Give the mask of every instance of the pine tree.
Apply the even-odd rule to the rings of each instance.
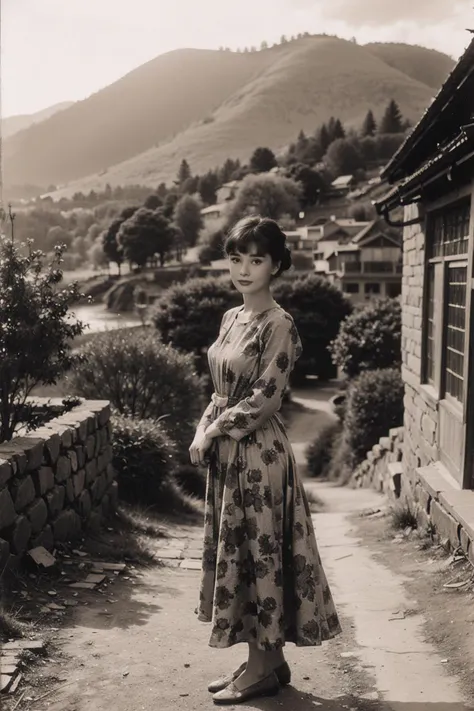
[[[344,138],[346,137],[346,133],[340,119],[336,119],[334,126],[334,140],[338,139],[339,138]]]
[[[191,176],[191,172],[190,167],[188,163],[184,158],[181,162],[178,174],[178,181],[181,186],[186,180],[188,180]]]
[[[322,149],[325,153],[331,142],[330,135],[326,124],[323,124],[319,131],[318,139]]]
[[[361,134],[363,137],[368,136],[373,136],[377,129],[377,125],[372,110],[369,110],[366,116],[362,125]]]
[[[389,103],[383,116],[379,128],[379,133],[383,134],[388,133],[399,133],[403,132],[403,121],[401,112],[399,106],[393,98]]]

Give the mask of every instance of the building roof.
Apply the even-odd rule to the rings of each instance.
[[[201,215],[206,215],[216,213],[220,213],[227,207],[227,203],[222,203],[218,204],[215,204],[202,209],[200,210]]]
[[[332,187],[338,188],[341,187],[349,187],[351,183],[353,180],[353,175],[342,175],[338,177],[331,183]]]
[[[417,124],[386,166],[381,172],[381,178],[387,178],[390,183],[408,176],[419,168],[422,163],[429,159],[437,145],[443,143],[448,137],[452,137],[458,128],[464,123],[469,123],[472,112],[472,98],[474,90],[474,40],[472,40],[466,50]]]

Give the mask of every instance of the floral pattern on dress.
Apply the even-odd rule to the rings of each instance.
[[[314,646],[332,638],[342,631],[318,550],[308,502],[296,468],[294,456],[285,428],[278,414],[291,371],[302,350],[299,336],[292,317],[279,307],[268,309],[244,324],[236,319],[241,307],[237,307],[224,314],[218,338],[208,351],[210,369],[216,394],[231,399],[229,406],[217,406],[212,399],[198,426],[205,427],[215,421],[222,435],[212,441],[207,481],[201,585],[198,615],[200,620],[212,623],[210,647],[227,647],[243,642],[252,642],[263,650],[276,650],[289,641],[301,646]]]

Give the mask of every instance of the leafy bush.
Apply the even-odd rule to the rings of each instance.
[[[177,349],[195,354],[198,373],[207,373],[208,369],[207,360],[205,354],[208,348],[217,337],[222,317],[225,311],[241,302],[241,298],[237,292],[233,290],[228,279],[216,278],[196,278],[185,283],[173,286],[159,299],[151,315],[152,321],[160,333],[164,343],[171,344]]]
[[[273,290],[274,296],[277,302],[292,315],[301,338],[303,347],[303,354],[297,362],[295,368],[293,382],[299,377],[311,374],[318,375],[322,381],[336,376],[336,369],[332,361],[328,347],[330,343],[337,335],[341,321],[351,313],[352,306],[348,298],[338,289],[326,280],[314,275],[310,275],[293,281],[285,280],[277,282]]]
[[[196,375],[194,361],[191,356],[181,353],[159,341],[156,332],[138,328],[99,333],[79,349],[85,360],[70,374],[68,390],[87,398],[110,400],[117,412],[141,419],[161,420],[166,429],[174,440],[180,443],[183,457],[193,438],[195,421],[202,411],[202,393],[200,381]]]
[[[160,423],[142,419],[136,419],[119,415],[112,415],[112,432],[113,465],[116,470],[120,499],[133,504],[143,503],[153,507],[157,510],[168,513],[177,512],[196,512],[196,505],[192,498],[185,494],[176,481],[175,476],[177,449],[164,427]]]
[[[337,420],[330,420],[321,429],[316,437],[308,447],[306,451],[307,472],[308,476],[321,478],[325,478],[329,475],[330,467],[333,451],[334,443],[341,430],[341,423]]]
[[[340,366],[345,374],[351,378],[356,376],[362,371],[401,366],[401,305],[398,300],[386,298],[375,301],[355,311],[342,322],[338,335],[330,345],[330,349],[335,363]]]
[[[341,441],[331,466],[331,477],[347,479],[349,475],[366,457],[367,452],[377,443],[381,437],[388,435],[390,429],[403,425],[403,412],[404,386],[400,372],[396,369],[388,369],[369,371],[363,373],[353,381],[349,389]]]
[[[73,366],[78,357],[71,353],[71,341],[83,332],[83,322],[68,319],[69,306],[80,299],[81,295],[76,282],[61,289],[59,285],[63,277],[60,265],[63,260],[64,246],[56,247],[51,261],[45,266],[46,255],[39,250],[33,250],[31,241],[26,245],[17,246],[13,240],[0,235],[0,400],[2,404],[0,416],[0,442],[11,439],[20,421],[21,412],[24,416],[27,409],[27,398],[36,386],[56,384],[59,378]]]

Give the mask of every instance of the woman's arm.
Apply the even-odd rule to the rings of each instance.
[[[214,421],[206,430],[206,434],[211,437],[222,435],[227,435],[238,441],[253,431],[257,429],[276,412],[280,409],[282,398],[295,362],[302,352],[301,343],[297,330],[291,317],[278,315],[278,319],[269,323],[262,336],[264,347],[261,359],[260,376],[253,385],[251,394],[223,412]]]

